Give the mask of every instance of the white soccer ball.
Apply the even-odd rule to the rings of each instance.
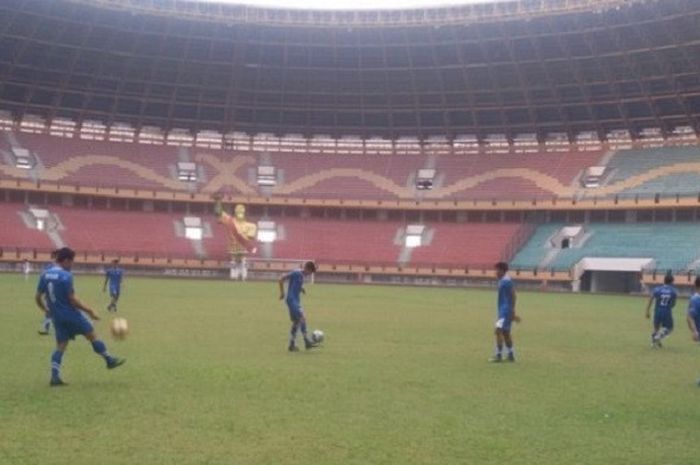
[[[114,318],[110,325],[110,330],[112,335],[114,339],[121,340],[125,339],[128,333],[128,323],[126,319],[122,318]]]
[[[325,335],[323,331],[318,329],[312,332],[312,338],[313,342],[318,343],[320,343],[324,341]]]

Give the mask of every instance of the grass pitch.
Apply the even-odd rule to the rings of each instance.
[[[353,286],[311,285],[303,302],[311,328],[323,328],[328,339],[319,351],[286,353],[288,322],[286,307],[278,299],[276,284],[142,279],[127,279],[119,314],[129,320],[131,333],[124,343],[109,340],[107,301],[97,277],[76,277],[77,293],[98,308],[104,319],[95,325],[113,353],[128,358],[126,366],[109,372],[84,339],[73,341],[64,359],[63,376],[69,387],[49,389],[49,359],[54,339],[36,335],[41,318],[33,304],[34,282],[7,275],[0,277],[0,406],[0,463],[4,465],[159,464],[197,465],[388,464],[535,464],[698,465],[698,445],[700,348],[691,342],[684,321],[684,300],[675,311],[677,329],[660,351],[648,348],[649,322],[643,318],[643,298],[519,293],[518,310],[524,321],[515,330],[518,363],[497,365],[485,363],[493,348],[491,328],[495,317],[495,291]]]

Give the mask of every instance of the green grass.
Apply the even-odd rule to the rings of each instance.
[[[700,390],[694,383],[700,372],[700,348],[691,342],[682,317],[684,302],[676,310],[677,329],[662,351],[648,348],[649,325],[643,317],[644,302],[641,298],[520,293],[518,309],[524,321],[514,330],[519,362],[494,366],[485,362],[493,350],[494,291],[323,285],[309,286],[305,306],[311,327],[326,330],[327,341],[320,351],[289,354],[286,350],[288,324],[286,308],[277,299],[276,284],[139,279],[128,279],[119,313],[130,321],[131,333],[124,343],[108,340],[106,301],[97,278],[78,276],[77,294],[100,309],[104,319],[96,324],[112,352],[129,360],[120,370],[108,371],[83,339],[72,342],[64,360],[63,378],[71,385],[60,389],[48,388],[49,358],[54,341],[36,335],[41,316],[32,303],[34,284],[15,276],[0,276],[0,292],[5,302],[0,308],[0,465],[251,464],[398,464],[534,464],[697,465]]]

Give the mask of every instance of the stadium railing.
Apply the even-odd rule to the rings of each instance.
[[[698,193],[670,194],[619,194],[611,196],[578,198],[574,197],[532,196],[525,199],[499,200],[494,199],[432,200],[400,199],[394,200],[312,199],[300,197],[276,197],[228,195],[223,199],[227,202],[256,205],[363,208],[417,210],[505,210],[509,211],[536,210],[570,210],[601,209],[692,207],[700,206],[700,190]],[[211,203],[211,194],[153,190],[79,186],[48,182],[36,182],[24,180],[12,180],[2,179],[0,183],[0,189],[30,192],[60,193],[104,197],[147,200],[157,200],[199,203]]]

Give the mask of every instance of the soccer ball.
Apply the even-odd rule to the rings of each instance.
[[[318,329],[312,332],[312,338],[313,342],[318,343],[322,343],[325,337],[325,336],[324,332]]]
[[[122,318],[114,318],[111,323],[110,328],[111,333],[114,339],[121,340],[125,339],[128,333],[128,324],[126,319]]]

